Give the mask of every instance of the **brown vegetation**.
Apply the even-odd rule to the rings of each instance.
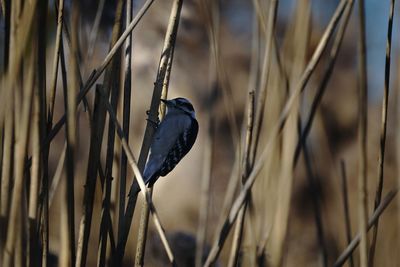
[[[398,82],[390,83],[392,54],[391,47],[394,0],[389,1],[391,7],[388,17],[387,37],[382,104],[377,105],[368,100],[367,46],[364,1],[339,0],[324,26],[314,19],[311,0],[296,0],[291,14],[281,17],[280,0],[228,1],[224,0],[116,1],[72,1],[1,0],[0,147],[0,266],[229,266],[397,266],[399,261],[399,213],[396,195],[398,186],[399,138]],[[154,188],[146,188],[141,175],[146,162],[156,122],[163,117],[166,108],[160,104],[160,98],[171,98],[182,95],[194,103],[200,127],[198,139],[191,151],[167,177],[159,179]],[[229,7],[239,3],[250,9],[253,18],[235,17],[246,33],[233,29]]]

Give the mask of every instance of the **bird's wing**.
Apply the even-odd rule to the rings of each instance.
[[[150,149],[150,155],[143,174],[146,183],[152,181],[158,177],[159,175],[158,171],[161,169],[164,162],[167,157],[169,152],[176,142],[180,132],[182,131],[182,125],[179,125],[179,121],[177,117],[170,117],[167,115],[158,127],[153,137],[152,143]]]
[[[170,149],[168,154],[163,164],[159,173],[160,176],[164,176],[174,169],[174,168],[185,155],[189,152],[196,140],[198,132],[198,124],[196,120],[193,120],[189,128],[188,127],[189,131],[183,131],[178,137],[173,145],[172,149]]]
[[[148,162],[145,167],[144,176],[146,183],[152,184],[157,180],[159,176],[164,176],[170,172],[182,158],[186,155],[193,145],[196,139],[198,131],[198,124],[196,120],[182,120],[175,116],[171,117],[166,116],[164,120],[160,124],[154,136],[151,147],[151,150]],[[185,129],[189,129],[190,131],[185,131]]]

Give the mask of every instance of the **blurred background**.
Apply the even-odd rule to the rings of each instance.
[[[338,54],[317,107],[309,135],[304,143],[300,144],[299,137],[309,116],[313,102],[324,80],[330,60],[331,50],[346,16],[344,12],[302,94],[297,98],[284,127],[280,127],[280,134],[275,136],[274,130],[290,96],[295,90],[337,8],[344,2],[349,9],[353,1],[323,0],[252,0],[184,0],[181,12],[167,98],[186,97],[193,103],[199,123],[199,135],[191,151],[167,177],[160,178],[154,186],[153,200],[179,266],[195,266],[197,236],[204,234],[203,262],[218,236],[222,223],[248,176],[260,160],[263,165],[256,178],[246,205],[243,228],[236,260],[232,263],[233,232],[239,227],[234,224],[216,262],[216,266],[332,266],[360,228],[359,174],[361,168],[359,127],[360,89],[358,44],[360,37],[358,1],[354,3]],[[139,157],[170,14],[174,0],[154,2],[132,33],[131,96],[129,143],[135,158]],[[367,217],[372,217],[378,178],[383,95],[385,84],[385,61],[390,1],[365,0],[366,61],[368,98],[367,107]],[[78,65],[84,82],[89,79],[91,72],[102,64],[109,51],[118,1],[104,0],[97,1],[85,0],[77,4]],[[399,139],[399,29],[399,3],[395,3],[394,14],[388,105],[387,130],[384,165],[383,195],[398,187]],[[49,205],[49,250],[55,262],[60,263],[63,216],[63,188],[54,180],[61,167],[60,180],[68,179],[67,165],[58,166],[66,138],[64,129],[51,141],[48,167],[49,183],[55,185],[54,198]],[[75,244],[78,240],[91,141],[90,114],[82,105],[78,110],[76,135],[74,184]],[[400,261],[400,214],[396,197],[381,216],[372,266],[398,266]],[[103,192],[98,182],[95,189],[93,215],[86,266],[99,266],[98,249]],[[47,2],[47,19],[45,31],[46,85],[50,85],[56,39],[57,15],[54,1]],[[151,219],[143,266],[168,266],[168,260]],[[114,235],[117,236],[119,165],[121,161],[121,143],[116,138],[114,151],[110,209]],[[143,199],[140,194],[136,207],[122,266],[133,266],[135,259],[135,252]],[[259,124],[259,137],[253,132],[250,150],[253,155],[246,161],[246,133],[250,104],[253,100],[254,125]],[[2,78],[6,77],[6,19],[3,11],[0,21],[0,54]],[[54,122],[66,112],[61,73],[59,69],[55,101]],[[65,24],[71,27],[73,3],[65,0]],[[99,161],[105,166],[108,131],[106,126]],[[358,247],[344,266],[360,266]],[[117,112],[121,122],[124,97],[121,84]],[[146,1],[133,0],[133,18]],[[73,56],[64,37],[65,57],[69,65]],[[94,108],[94,89],[87,94],[89,110]],[[348,218],[345,209],[343,184],[347,184]],[[134,177],[129,167],[126,187],[127,193]],[[271,15],[275,16],[272,36],[270,31]],[[274,2],[278,2],[276,13],[269,11]],[[266,157],[261,156],[266,146],[271,148]],[[4,222],[9,220],[8,207],[3,215]],[[294,157],[299,143],[301,147],[297,161]],[[123,72],[113,78],[123,80]],[[368,237],[370,246],[374,235],[370,233]],[[27,156],[32,154],[32,148],[27,148]],[[27,6],[30,1],[19,1]],[[104,74],[96,83],[102,83]],[[123,14],[123,30],[126,23]]]

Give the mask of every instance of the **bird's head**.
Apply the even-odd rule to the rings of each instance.
[[[168,110],[168,112],[174,111],[177,112],[183,112],[189,115],[194,118],[195,118],[195,112],[192,104],[185,98],[183,98],[179,97],[171,100],[167,100],[161,99],[162,102],[167,106]]]

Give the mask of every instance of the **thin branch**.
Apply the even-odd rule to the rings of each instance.
[[[365,17],[365,13],[364,0],[358,0],[358,7],[359,34],[358,43],[358,73],[359,95],[359,120],[358,131],[359,153],[359,163],[358,188],[358,215],[359,229],[361,234],[360,255],[360,267],[368,267],[368,239],[367,230],[368,208],[367,169],[367,135],[368,101],[366,59],[366,40]]]
[[[136,180],[139,186],[144,199],[148,204],[157,230],[171,264],[175,264],[174,256],[171,249],[169,245],[164,231],[160,220],[158,214],[147,189],[137,163],[129,146],[128,145],[126,138],[114,112],[111,105],[106,98],[106,94],[99,86],[97,91],[99,91],[104,101],[104,104],[112,121],[115,125],[117,133],[121,141],[122,146],[127,156],[129,164],[132,170],[135,175]]]
[[[41,171],[41,155],[40,132],[40,125],[41,121],[40,116],[41,115],[40,108],[41,101],[40,98],[42,96],[40,92],[41,89],[40,86],[35,86],[34,96],[33,101],[32,124],[31,144],[32,148],[32,160],[31,179],[29,191],[29,218],[28,225],[29,229],[28,232],[29,238],[28,249],[29,253],[28,257],[31,265],[34,266],[39,262],[39,252],[40,242],[38,238],[37,229],[38,222],[37,217],[39,194]]]
[[[91,130],[88,163],[86,175],[86,184],[84,192],[84,208],[79,229],[78,245],[76,263],[77,267],[84,267],[86,263],[89,239],[91,230],[95,191],[97,180],[104,132],[106,115],[106,109],[103,103],[105,101],[96,91],[95,100],[95,107],[93,119],[93,126]],[[105,92],[108,98],[110,94],[114,105],[118,97],[118,92],[119,88],[116,77],[120,77],[120,56],[121,50],[117,49],[115,55],[105,73],[104,82]],[[110,45],[114,47],[117,42],[120,38],[122,27],[123,1],[119,0],[117,3],[116,13],[112,30],[112,35]],[[104,252],[100,254],[105,257],[105,248],[107,237],[107,229],[104,229],[100,238],[100,250]],[[107,152],[107,159],[112,167],[113,148]],[[102,226],[107,226],[108,220],[103,216],[108,214],[108,211],[102,213]],[[114,143],[113,138],[114,131],[111,128],[111,134],[109,131],[109,136],[112,140],[108,142],[112,147]],[[111,167],[107,166],[106,175],[112,175]],[[105,192],[112,188],[104,189]],[[112,124],[109,125],[113,128]]]
[[[257,94],[257,103],[255,106],[256,109],[255,114],[254,131],[254,135],[253,141],[251,145],[250,160],[251,164],[254,164],[257,151],[263,118],[264,110],[266,101],[268,80],[269,80],[271,61],[271,53],[273,44],[274,36],[274,32],[276,20],[279,1],[278,0],[274,0],[270,2],[268,18],[269,18],[266,27],[266,43],[265,47],[263,63],[262,68],[262,75]],[[259,1],[254,1],[257,3]],[[264,18],[261,16],[262,20]],[[261,24],[264,25],[264,23]]]
[[[105,266],[106,262],[107,242],[110,223],[109,225],[111,195],[112,179],[114,156],[115,132],[115,125],[109,120],[108,132],[107,149],[106,156],[105,177],[103,193],[103,202],[101,216],[100,241],[98,264],[98,266]],[[116,79],[113,77],[121,77],[121,54],[120,51],[113,61],[112,66],[111,74],[105,82],[110,89],[111,95],[111,105],[114,111],[116,112],[118,108],[118,102],[120,87],[120,79]],[[119,29],[118,32],[120,32],[122,28],[123,9],[124,1],[118,1],[116,15],[115,27]]]
[[[220,49],[220,36],[219,32],[220,28],[220,13],[219,8],[218,1],[211,1],[203,0],[199,2],[204,15],[211,53],[214,58],[217,74],[217,80],[218,84],[222,89],[222,96],[224,107],[226,112],[232,138],[234,144],[238,144],[240,134],[235,116],[234,111],[231,104],[233,100],[232,87],[228,78],[227,72],[221,56]]]
[[[75,198],[74,194],[75,176],[75,158],[77,146],[77,132],[76,128],[77,124],[77,101],[76,96],[79,90],[78,65],[77,58],[73,56],[70,58],[69,65],[68,88],[64,88],[64,98],[66,113],[66,142],[67,146],[66,153],[66,177],[65,198],[64,200],[67,204],[67,217],[68,237],[65,241],[67,242],[69,261],[72,265],[75,261],[75,213],[74,204]],[[78,53],[79,49],[78,30],[79,18],[79,2],[76,0],[72,2],[71,21],[72,21],[71,50],[71,54],[73,55]]]
[[[98,35],[101,18],[104,10],[105,2],[107,1],[103,0],[99,0],[98,3],[97,9],[93,25],[89,35],[88,44],[88,49],[87,58],[91,58],[92,54],[93,56],[93,51],[95,46],[97,37]],[[131,19],[129,19],[128,24],[131,22]],[[131,2],[129,1],[127,1],[127,3]],[[127,5],[128,8],[128,4]]]
[[[322,255],[322,266],[327,267],[328,265],[328,251],[325,240],[323,226],[321,210],[321,205],[318,193],[318,190],[316,182],[316,177],[312,169],[312,165],[310,157],[310,153],[306,143],[304,141],[302,150],[304,156],[307,173],[308,180],[311,191],[311,196],[314,208],[315,222],[317,230],[317,235],[320,251]]]
[[[395,0],[391,0],[388,23],[388,27],[386,47],[385,69],[384,92],[382,102],[382,119],[381,124],[380,145],[380,149],[378,163],[378,184],[376,189],[374,210],[379,206],[381,200],[383,187],[384,172],[385,150],[386,140],[388,109],[388,103],[390,80],[391,53],[392,39],[392,34],[393,20]],[[375,249],[376,245],[379,220],[378,220],[375,225],[373,229],[373,234],[370,248],[369,253],[369,266],[373,266],[374,260]]]
[[[63,171],[65,161],[66,151],[66,145],[65,143],[60,156],[60,157],[57,164],[56,170],[53,177],[52,181],[51,186],[49,189],[48,195],[49,201],[49,207],[52,205],[55,193],[60,182]]]
[[[53,67],[51,77],[50,95],[49,102],[48,121],[52,121],[54,112],[54,107],[56,91],[57,81],[58,66],[60,57],[60,46],[62,38],[61,39],[62,34],[63,20],[64,4],[64,0],[59,0],[58,9],[57,30],[56,34],[55,45],[53,63]]]
[[[373,226],[375,225],[377,221],[396,195],[398,191],[398,189],[393,189],[387,194],[380,204],[375,210],[373,214],[370,218],[368,222],[367,228],[368,230]],[[361,238],[361,233],[359,232],[347,247],[338,258],[333,266],[334,267],[338,267],[343,265],[347,259],[353,252],[356,248],[360,242]]]
[[[202,126],[207,129],[207,133],[205,139],[203,158],[202,174],[200,195],[199,216],[197,229],[196,244],[196,249],[195,266],[200,267],[202,263],[206,238],[210,196],[210,185],[212,165],[213,157],[212,158],[213,146],[213,141],[214,121],[212,117],[212,108],[211,105],[208,109],[207,118],[206,124]]]
[[[13,112],[10,110],[7,114],[5,121],[4,128],[4,142],[3,155],[1,179],[1,196],[0,217],[6,218],[9,212],[9,205],[10,189],[12,162],[13,140]],[[6,229],[5,224],[2,229]]]
[[[320,103],[327,87],[327,85],[331,77],[336,61],[343,39],[345,32],[347,28],[348,22],[352,13],[352,10],[354,2],[353,0],[349,0],[343,15],[344,19],[339,28],[337,33],[332,47],[330,52],[329,59],[321,82],[318,87],[317,92],[312,102],[309,114],[307,119],[303,130],[301,136],[298,141],[295,153],[295,162],[294,166],[296,166],[300,155],[301,149],[301,145],[308,136],[311,129],[312,124]]]
[[[347,180],[345,162],[341,159],[342,187],[343,201],[344,211],[344,215],[346,232],[346,236],[348,244],[349,246],[351,242],[351,235],[352,237],[351,230],[351,226],[350,215],[348,199]],[[352,254],[348,257],[350,257],[350,267],[354,267],[354,263]]]
[[[322,54],[326,47],[329,40],[333,34],[334,30],[340,19],[346,6],[347,0],[342,0],[339,4],[328,25],[318,45],[301,78],[288,99],[276,124],[272,129],[271,134],[264,149],[258,161],[254,165],[254,167],[248,179],[244,185],[243,188],[233,204],[227,217],[224,223],[218,232],[218,236],[215,240],[204,266],[209,266],[213,264],[217,258],[227,237],[231,227],[235,220],[239,211],[245,200],[257,176],[261,170],[268,155],[270,155],[273,145],[276,139],[280,133],[292,108],[300,94],[302,93],[311,75],[314,71],[316,66],[320,59]]]
[[[17,136],[17,141],[15,150],[14,173],[14,186],[12,191],[11,206],[8,224],[7,234],[3,258],[2,266],[11,266],[12,259],[12,255],[14,251],[15,243],[17,235],[18,218],[18,214],[20,211],[24,185],[24,164],[27,151],[27,148],[31,118],[32,104],[32,98],[34,89],[35,77],[34,72],[36,61],[36,54],[32,52],[29,59],[30,67],[28,68],[27,81],[24,87],[24,95],[22,107],[22,112],[20,126],[20,130]]]
[[[22,65],[23,58],[26,52],[32,47],[27,45],[32,43],[29,40],[33,25],[37,25],[34,22],[38,2],[37,0],[33,0],[28,3],[30,4],[25,5],[19,17],[19,25],[24,25],[24,27],[19,27],[17,36],[16,36],[14,42],[18,44],[14,47],[10,39],[10,47],[12,47],[10,57],[9,59],[7,72],[5,76],[2,80],[2,86],[3,90],[0,90],[0,99],[12,99],[12,93],[16,83],[21,80],[17,78],[21,69]],[[4,120],[6,111],[10,109],[10,101],[6,101],[4,105],[0,105],[0,125],[3,125]],[[13,37],[14,35],[10,36]]]
[[[123,130],[129,145],[129,128],[130,124],[131,104],[132,77],[131,73],[132,69],[132,54],[133,50],[132,48],[133,42],[132,33],[127,39],[125,45],[125,63],[124,84],[123,107],[123,120],[122,124]],[[123,231],[124,220],[125,210],[126,188],[127,164],[127,158],[125,153],[122,149],[121,154],[120,174],[119,189],[119,203],[118,226],[118,239],[121,239]],[[133,0],[128,0],[126,3],[126,22],[127,26],[131,21],[132,19],[133,7]]]
[[[77,96],[77,105],[81,102],[92,87],[102,74],[117,52],[121,47],[126,39],[136,26],[150,7],[154,0],[147,0],[132,21],[121,35],[118,40],[114,45],[98,68],[92,71],[91,75],[89,77],[82,87]],[[64,114],[54,126],[51,130],[46,138],[45,142],[46,144],[50,143],[52,139],[56,136],[64,124],[66,118]],[[2,114],[1,111],[2,106],[0,104],[0,115]],[[0,123],[1,121],[1,115],[0,117]]]
[[[255,95],[254,89],[250,88],[248,95],[247,108],[247,123],[245,139],[243,151],[242,174],[242,183],[245,183],[251,170],[250,159],[250,149],[252,140],[254,121],[254,109]],[[232,247],[230,256],[228,266],[232,267],[237,266],[239,256],[240,246],[242,242],[243,233],[243,229],[247,207],[251,198],[249,197],[245,204],[239,212],[239,217],[236,226],[233,238]]]
[[[165,81],[165,77],[168,67],[168,62],[171,55],[170,51],[174,46],[178,23],[179,15],[177,8],[182,5],[182,0],[179,0],[180,3],[177,7],[175,2],[172,10],[170,20],[174,20],[177,22],[173,24],[170,23],[166,33],[166,36],[161,56],[156,80],[154,87],[153,93],[144,136],[140,153],[138,164],[140,171],[143,171],[146,162],[155,128],[154,122],[158,122],[158,110],[160,103],[160,98],[162,93],[163,85]],[[128,201],[125,214],[124,227],[123,233],[118,241],[115,258],[116,264],[117,266],[122,260],[125,252],[125,248],[128,237],[136,203],[138,191],[139,191],[138,183],[134,180],[131,185],[128,196]]]
[[[170,77],[177,35],[183,1],[184,0],[175,0],[172,5],[170,16],[165,37],[163,52],[167,54],[166,57],[166,69],[162,76],[157,76],[157,80],[162,78],[163,80],[161,91],[161,95],[165,100],[167,97]],[[149,206],[145,202],[142,209],[142,213],[140,221],[138,237],[135,260],[135,266],[143,266],[144,263],[145,247],[147,239],[147,235],[149,216]],[[160,119],[162,119],[165,114],[165,105],[161,105],[161,110]],[[160,90],[155,87],[154,91]],[[150,136],[152,136],[154,132],[152,131]],[[150,191],[150,195],[153,193]],[[160,61],[160,65],[162,64]]]

